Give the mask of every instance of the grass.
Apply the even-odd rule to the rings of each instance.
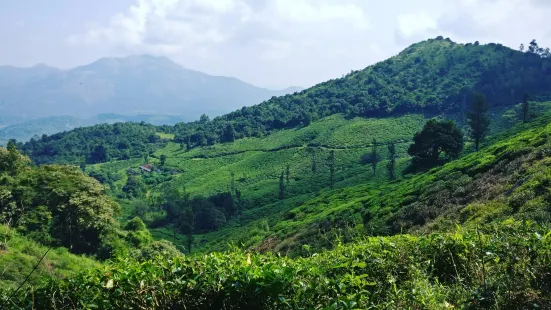
[[[155,134],[161,138],[161,139],[170,140],[174,140],[175,136],[174,134],[158,132]]]
[[[0,225],[0,287],[5,289],[18,287],[25,279],[47,250],[48,248],[20,235],[6,225]],[[36,285],[41,279],[48,278],[65,278],[73,275],[79,272],[99,267],[99,263],[90,258],[70,254],[67,249],[61,248],[54,248],[48,252],[44,259],[38,266],[37,270],[33,273],[28,282],[30,284]]]

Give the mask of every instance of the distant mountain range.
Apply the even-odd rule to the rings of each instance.
[[[26,68],[7,66],[0,66],[0,128],[0,141],[6,139],[6,134],[15,134],[18,139],[25,139],[35,134],[52,133],[60,129],[71,129],[75,126],[90,125],[102,120],[101,114],[117,114],[116,119],[127,120],[130,115],[132,120],[141,121],[169,119],[181,121],[196,120],[203,113],[213,116],[221,115],[242,107],[260,103],[273,97],[293,93],[301,89],[297,87],[292,87],[281,90],[273,90],[257,87],[232,77],[214,76],[185,68],[165,57],[158,57],[147,55],[139,55],[120,58],[103,58],[89,64],[71,69],[63,70],[42,64]],[[20,135],[21,124],[27,133]]]

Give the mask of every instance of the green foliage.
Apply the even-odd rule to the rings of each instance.
[[[183,255],[170,241],[164,240],[158,240],[160,241],[155,241],[144,247],[140,249],[137,249],[132,252],[132,256],[138,261],[148,261],[160,256],[168,259],[172,259],[179,256]]]
[[[150,233],[141,219],[136,217],[126,223],[125,228],[128,232],[125,238],[128,243],[137,248],[142,248],[148,246],[152,241],[152,237]]]
[[[533,307],[544,308],[551,306],[549,282],[549,265],[551,261],[550,229],[527,223],[509,222],[479,232],[459,230],[448,234],[435,234],[417,237],[406,235],[368,238],[349,245],[338,245],[335,249],[306,257],[293,259],[272,254],[258,255],[237,250],[194,257],[181,256],[170,259],[160,257],[152,261],[138,262],[131,259],[124,259],[99,269],[86,272],[66,280],[51,280],[35,288],[29,288],[18,294],[9,307],[29,309],[35,304],[45,309],[60,309],[69,307],[111,309],[129,308],[192,309],[230,309],[235,308],[258,309],[367,309],[371,308],[424,309],[472,308],[516,309]]]
[[[474,94],[472,100],[469,111],[467,112],[467,116],[468,122],[470,129],[470,137],[474,140],[475,146],[475,151],[479,151],[480,142],[484,137],[487,133],[489,128],[490,123],[490,119],[487,114],[489,109],[486,100],[485,96],[481,94]]]
[[[138,198],[142,197],[145,193],[146,189],[146,187],[141,177],[140,177],[136,175],[129,175],[127,179],[126,183],[122,190],[127,194],[129,198]]]
[[[463,149],[463,134],[455,125],[452,121],[442,122],[433,119],[428,121],[420,132],[416,133],[413,139],[414,143],[408,148],[408,154],[412,156],[412,165],[415,167],[431,167],[435,165],[440,161],[440,157],[443,152],[447,160],[457,158],[461,153]]]
[[[86,163],[102,163],[111,160],[141,157],[143,153],[148,153],[165,144],[167,140],[162,140],[157,133],[158,129],[154,126],[143,123],[117,123],[113,124],[104,124],[74,129],[70,131],[55,134],[48,136],[44,135],[39,139],[32,139],[23,145],[22,151],[30,156],[35,163],[69,163],[73,164]]]
[[[16,289],[30,273],[33,268],[48,249],[47,247],[32,240],[6,225],[0,225],[0,291],[8,289]],[[69,253],[66,248],[52,248],[37,269],[30,277],[28,284],[35,285],[39,283],[45,278],[66,278],[80,272],[97,267],[99,267],[99,263],[87,257],[74,255]],[[1,305],[0,308],[4,309]]]
[[[17,228],[34,239],[47,244],[55,244],[67,247],[73,253],[110,253],[106,242],[110,235],[114,234],[117,227],[114,217],[118,212],[119,206],[105,194],[104,187],[94,179],[87,176],[77,167],[69,166],[43,165],[37,168],[28,167],[29,160],[24,157],[11,145],[10,150],[0,149],[0,166],[9,168],[0,172],[0,191],[2,198],[0,202],[0,219],[5,223]]]

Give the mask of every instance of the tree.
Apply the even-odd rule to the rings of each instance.
[[[91,163],[102,163],[108,161],[108,155],[107,150],[103,144],[101,144],[95,146],[90,154],[89,161]]]
[[[290,174],[291,174],[290,170],[290,166],[288,163],[286,166],[286,181],[288,186],[290,182]]]
[[[525,93],[522,104],[521,109],[521,114],[522,120],[524,123],[528,122],[529,118],[529,112],[530,108],[529,101],[529,95],[526,93]]]
[[[235,195],[236,191],[235,178],[235,172],[233,171],[231,171],[230,187],[230,191],[231,195]]]
[[[176,233],[179,231],[185,233],[191,233],[193,226],[190,222],[192,219],[188,209],[191,209],[190,204],[190,197],[185,188],[181,189],[174,185],[167,185],[162,190],[163,194],[162,207],[165,210],[167,217],[172,224],[173,236],[173,240],[176,240]]]
[[[149,155],[148,153],[144,153],[143,155],[144,163],[147,164],[149,160]]]
[[[285,188],[284,179],[284,173],[282,170],[279,180],[279,199],[282,200],[284,199],[284,192]]]
[[[531,53],[537,53],[539,49],[539,47],[535,39],[531,41],[528,48],[528,52]]]
[[[205,114],[202,114],[200,117],[199,123],[200,122],[201,124],[205,124],[209,122],[210,120],[209,116]]]
[[[524,52],[524,48],[525,50],[524,44],[521,43],[519,49],[520,52]]]
[[[133,198],[138,198],[143,196],[146,190],[145,184],[144,183],[140,177],[135,175],[130,174],[124,187],[123,186],[123,190],[127,195],[128,197]]]
[[[329,156],[329,161],[330,179],[330,188],[333,189],[334,185],[334,171],[335,155],[334,150],[331,150]]]
[[[16,175],[29,165],[30,161],[28,157],[22,155],[17,149],[16,145],[14,141],[10,140],[7,145],[7,149],[0,148],[0,173],[5,172],[12,176]]]
[[[377,149],[377,143],[376,139],[373,139],[372,142],[371,153],[366,154],[362,155],[361,160],[361,162],[365,164],[369,164],[372,166],[373,174],[374,176],[376,172],[377,165],[380,161],[380,158]]]
[[[120,209],[119,205],[106,195],[104,186],[94,179],[84,174],[78,167],[68,166],[46,165],[28,171],[29,175],[22,179],[20,186],[24,191],[13,191],[13,200],[18,203],[22,200],[26,207],[45,206],[51,216],[51,225],[49,231],[52,237],[57,240],[57,244],[66,247],[73,253],[103,254],[99,256],[106,258],[110,255],[110,247],[107,243],[116,230],[116,224],[115,216],[119,214]]]
[[[221,140],[223,141],[221,142],[231,142],[235,141],[235,131],[233,126],[231,122],[229,122],[226,126]]]
[[[312,155],[312,163],[311,170],[314,174],[317,170],[316,155],[315,149],[311,149]]]
[[[165,165],[167,157],[165,154],[162,154],[160,157],[160,165],[163,166]]]
[[[412,156],[412,165],[415,167],[430,167],[439,163],[441,154],[444,154],[447,159],[457,158],[463,150],[463,135],[453,121],[438,121],[434,119],[427,122],[422,130],[414,135],[414,142],[408,149],[408,154]]]
[[[187,136],[186,143],[186,150],[189,151],[190,151],[192,147],[191,145],[190,138],[191,137]]]
[[[490,119],[487,114],[488,110],[488,107],[485,96],[479,93],[475,93],[472,98],[470,107],[467,113],[468,122],[470,129],[470,136],[474,141],[475,149],[478,153],[479,150],[480,142],[488,132],[490,121]]]
[[[178,228],[180,233],[184,234],[186,237],[186,244],[189,254],[192,250],[193,238],[193,232],[194,228],[195,216],[193,210],[189,204],[183,206],[183,211],[179,218],[179,224]]]
[[[396,149],[395,144],[396,143],[392,142],[388,145],[388,148],[389,160],[386,167],[388,172],[389,178],[391,180],[395,180],[396,178],[395,170],[396,162]]]

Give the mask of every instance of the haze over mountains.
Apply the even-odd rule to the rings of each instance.
[[[2,112],[0,119],[0,126],[17,126],[0,130],[0,140],[5,140],[15,133],[19,139],[29,138],[33,134],[52,133],[84,125],[119,120],[153,121],[157,123],[195,120],[204,113],[214,117],[242,107],[257,104],[272,97],[294,92],[300,89],[294,86],[283,90],[273,90],[257,87],[232,77],[213,76],[185,68],[165,57],[158,57],[147,55],[137,55],[120,58],[103,58],[86,65],[67,70],[58,69],[42,64],[27,68],[4,66],[0,67],[0,108]],[[106,118],[104,114],[116,114]],[[27,132],[22,136],[16,133]]]

